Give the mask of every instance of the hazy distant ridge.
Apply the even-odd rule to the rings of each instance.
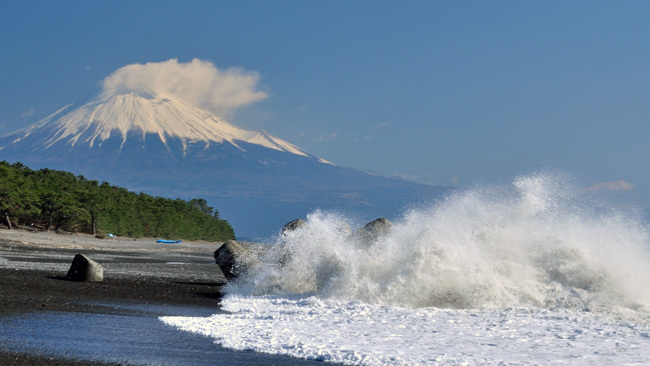
[[[239,236],[267,236],[293,218],[300,217],[317,208],[342,210],[367,218],[378,216],[396,216],[407,204],[437,197],[444,189],[376,175],[354,169],[339,167],[288,142],[263,132],[242,129],[207,111],[164,93],[142,94],[112,91],[103,93],[77,108],[68,108],[24,129],[0,138],[0,158],[11,162],[20,161],[35,169],[44,168],[60,169],[83,175],[90,179],[105,180],[135,190],[166,197],[190,199],[203,196],[232,224]]]

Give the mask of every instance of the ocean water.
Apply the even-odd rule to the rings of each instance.
[[[97,303],[88,303],[89,306],[111,309],[110,314],[99,312],[81,312],[77,313],[57,312],[25,313],[0,319],[0,351],[24,353],[47,357],[66,358],[91,362],[125,365],[171,366],[257,365],[262,366],[275,365],[281,366],[292,365],[318,365],[323,363],[275,355],[233,350],[216,345],[208,338],[187,332],[181,332],[158,321],[158,317],[167,314],[181,314],[185,316],[208,316],[216,311],[213,307],[201,307],[145,304]]]
[[[597,194],[581,187],[562,174],[544,172],[520,177],[503,186],[478,186],[454,193],[437,203],[424,203],[405,212],[388,233],[369,242],[349,233],[363,224],[339,213],[315,211],[307,217],[307,226],[269,240],[269,250],[259,255],[263,264],[246,276],[226,286],[221,312],[207,317],[160,317],[161,321],[180,330],[201,334],[228,348],[355,365],[486,364],[601,364],[650,365],[650,232],[639,211],[629,207],[615,205]]]

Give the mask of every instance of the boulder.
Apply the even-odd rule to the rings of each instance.
[[[380,218],[370,222],[355,232],[354,237],[362,246],[367,247],[372,246],[379,238],[388,234],[393,227],[393,223],[387,219],[383,218]]]
[[[294,219],[283,226],[281,233],[284,238],[288,233],[302,228],[308,224],[304,220],[300,219]],[[337,226],[336,231],[343,236],[348,236],[352,233],[350,225],[344,222],[342,222]]]
[[[68,280],[81,282],[86,281],[95,282],[99,282],[103,280],[103,267],[97,262],[89,258],[82,254],[76,254],[66,277]]]
[[[306,226],[306,222],[304,220],[300,219],[294,219],[283,226],[281,233],[283,237],[284,236],[288,233],[294,231],[303,227]]]
[[[214,257],[217,264],[218,264],[224,275],[229,281],[237,278],[250,272],[252,268],[260,264],[254,252],[240,243],[234,240],[230,240],[221,245],[214,253]]]

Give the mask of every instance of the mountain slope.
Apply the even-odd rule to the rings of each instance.
[[[126,142],[128,133],[141,133],[143,137],[150,134],[156,135],[163,143],[167,145],[167,137],[178,137],[185,149],[188,143],[200,141],[218,143],[227,142],[236,146],[236,141],[249,142],[276,150],[289,152],[298,155],[309,156],[305,151],[285,141],[262,132],[245,130],[233,125],[202,109],[190,105],[172,96],[158,93],[152,96],[146,97],[131,93],[103,93],[99,97],[75,110],[63,114],[70,106],[66,107],[36,124],[13,134],[16,138],[11,142],[15,143],[35,133],[45,138],[36,146],[40,148],[48,148],[54,144],[62,142],[72,147],[85,145],[92,148],[96,144],[100,145],[114,135],[122,136],[122,144]],[[50,133],[43,133],[44,129],[49,129]]]
[[[255,237],[270,235],[291,219],[302,217],[315,208],[342,210],[356,215],[361,219],[371,219],[379,216],[394,217],[408,204],[438,197],[445,189],[374,175],[353,169],[338,167],[285,141],[262,132],[243,130],[206,111],[166,94],[140,95],[129,93],[105,93],[76,109],[66,108],[27,128],[0,138],[0,160],[19,161],[35,169],[44,168],[67,170],[90,179],[103,180],[131,189],[165,197],[206,198],[235,229],[238,236]]]

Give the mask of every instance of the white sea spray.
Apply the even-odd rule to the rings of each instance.
[[[549,308],[606,309],[619,306],[637,309],[650,306],[650,287],[646,286],[646,279],[650,277],[649,235],[647,226],[634,214],[602,205],[593,196],[572,186],[560,175],[540,174],[518,178],[510,187],[479,187],[455,194],[431,207],[410,210],[394,225],[390,232],[369,246],[360,244],[358,238],[345,229],[348,219],[338,214],[316,211],[307,217],[307,225],[278,237],[264,259],[264,269],[227,287],[227,293],[252,294],[312,294],[325,298],[362,301],[373,304],[407,307],[478,308],[513,306],[533,306]]]
[[[338,213],[315,211],[308,216],[304,226],[273,239],[261,258],[264,264],[248,276],[227,285],[221,313],[208,318],[167,317],[162,320],[181,329],[210,336],[226,347],[357,365],[494,364],[650,364],[650,290],[646,283],[650,275],[650,237],[647,225],[633,208],[613,206],[591,192],[577,187],[565,175],[544,172],[518,178],[509,186],[479,186],[453,194],[438,203],[414,208],[395,221],[390,231],[370,244],[348,228],[362,225]]]

